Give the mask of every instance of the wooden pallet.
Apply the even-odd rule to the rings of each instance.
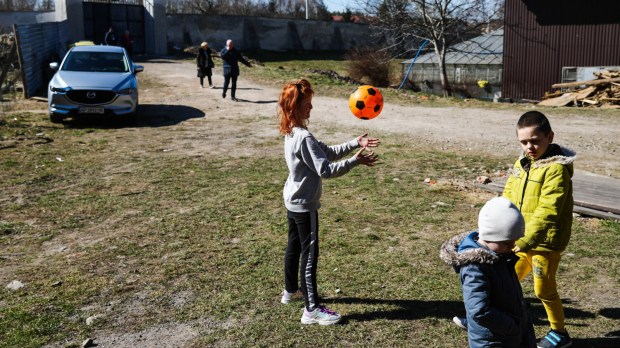
[[[601,218],[620,221],[620,180],[590,173],[581,171],[576,171],[573,177],[573,190],[574,206],[573,211],[580,214]],[[489,191],[499,193],[503,192],[506,179],[500,179],[487,184],[477,184],[476,186]]]

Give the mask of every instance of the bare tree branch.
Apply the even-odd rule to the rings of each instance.
[[[452,94],[450,83],[447,76],[445,60],[446,54],[453,45],[481,34],[491,20],[500,17],[499,11],[502,7],[499,0],[367,0],[364,9],[370,15],[376,15],[376,20],[371,23],[374,32],[383,38],[382,42],[386,42],[385,47],[395,51],[392,51],[396,57],[416,50],[426,39],[437,56],[441,83],[444,91],[444,95],[448,96]]]

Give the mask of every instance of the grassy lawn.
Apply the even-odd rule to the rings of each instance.
[[[464,314],[458,276],[437,257],[441,242],[460,232],[475,229],[478,209],[493,195],[476,189],[471,183],[479,172],[500,170],[514,158],[483,157],[422,148],[389,134],[378,134],[385,144],[380,151],[383,164],[373,168],[357,168],[344,177],[324,181],[323,206],[320,211],[321,255],[317,285],[327,305],[343,314],[343,324],[330,327],[301,326],[302,304],[280,305],[278,296],[283,286],[282,256],[286,243],[286,223],[281,191],[287,172],[281,156],[279,137],[255,144],[270,155],[238,158],[224,153],[210,157],[113,149],[107,140],[117,136],[118,128],[74,128],[49,124],[47,115],[17,111],[0,114],[0,242],[0,320],[0,347],[37,347],[60,342],[67,347],[77,347],[87,337],[96,337],[98,332],[143,332],[154,326],[183,322],[200,332],[187,347],[328,347],[466,347],[466,334],[451,323],[452,316]],[[620,242],[620,223],[576,217],[572,242],[564,255],[559,272],[559,289],[565,301],[568,328],[578,347],[618,347],[619,316],[620,261],[616,249]],[[244,70],[253,80],[275,84],[287,81],[317,61],[271,61],[258,68]],[[544,309],[533,296],[532,283],[526,279],[523,290],[531,302],[538,338],[548,330]],[[325,82],[336,93],[350,93],[351,86]],[[26,284],[14,292],[4,287],[14,279]],[[423,182],[428,177],[438,180],[434,186]],[[207,120],[203,122],[240,122],[235,120]],[[402,95],[403,104],[411,98]]]

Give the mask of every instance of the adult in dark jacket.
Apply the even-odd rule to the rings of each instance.
[[[121,44],[125,49],[129,55],[130,58],[133,59],[133,48],[134,40],[129,30],[125,30],[124,34],[123,35],[120,40]]]
[[[196,59],[197,67],[197,75],[200,79],[200,85],[202,89],[204,87],[203,83],[205,75],[208,79],[210,89],[215,87],[212,82],[212,69],[214,66],[214,62],[211,56],[212,50],[208,46],[208,42],[202,42],[199,49]]]
[[[479,213],[478,231],[462,233],[443,243],[440,253],[441,258],[459,272],[467,318],[462,321],[468,332],[469,347],[499,347],[526,348],[537,347],[532,320],[524,301],[521,286],[514,267],[518,258],[512,250],[516,240],[523,236],[525,225],[524,220],[517,207],[506,198],[496,197],[485,204]]]
[[[237,79],[239,75],[239,66],[238,61],[249,67],[253,66],[248,61],[244,59],[240,52],[234,48],[233,41],[229,39],[226,44],[226,47],[219,53],[223,61],[223,66],[224,84],[222,96],[225,99],[229,84],[232,80],[231,89],[231,97],[233,101],[237,101],[235,96]]]
[[[105,45],[115,45],[117,44],[117,40],[113,27],[110,26],[108,31],[107,31],[105,35],[104,40]]]

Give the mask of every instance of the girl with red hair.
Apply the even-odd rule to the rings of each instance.
[[[369,138],[366,133],[344,144],[329,146],[316,139],[307,129],[312,103],[313,91],[310,83],[303,79],[285,85],[282,89],[278,103],[279,129],[284,138],[285,157],[289,172],[283,191],[284,202],[287,210],[288,228],[288,242],[284,259],[285,288],[282,294],[281,303],[289,303],[293,298],[304,296],[305,308],[300,321],[304,324],[330,325],[339,322],[341,318],[340,314],[327,308],[319,303],[316,277],[319,246],[318,212],[322,190],[322,178],[333,178],[343,175],[359,164],[373,166],[379,158],[373,151],[365,152],[367,148],[379,146],[380,142],[378,138]],[[361,148],[351,157],[341,160],[357,148]]]

